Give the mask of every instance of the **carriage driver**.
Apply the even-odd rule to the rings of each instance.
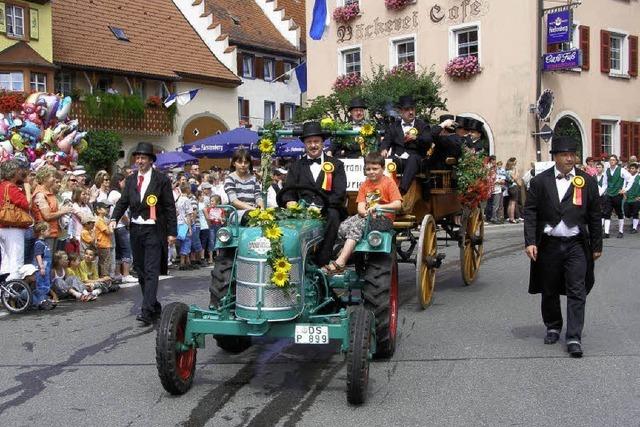
[[[347,215],[345,206],[347,181],[343,162],[323,153],[324,142],[328,135],[322,129],[320,123],[315,121],[304,123],[301,138],[305,146],[305,155],[291,165],[283,189],[283,202],[288,207],[295,205],[297,201],[303,199],[318,206],[322,206],[324,202],[317,194],[306,190],[287,191],[287,188],[298,186],[312,187],[325,195],[328,201],[325,233],[315,260],[316,264],[321,267],[327,265],[331,259],[333,247],[337,237],[340,223]]]

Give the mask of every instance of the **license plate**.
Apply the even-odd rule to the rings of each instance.
[[[329,344],[329,335],[327,326],[301,325],[295,325],[295,344]]]

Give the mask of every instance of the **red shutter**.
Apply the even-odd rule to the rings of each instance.
[[[581,51],[582,57],[582,70],[588,71],[590,67],[590,28],[587,26],[582,26],[582,24],[579,28],[579,46]]]
[[[592,140],[592,156],[600,159],[601,153],[601,121],[593,118],[592,123],[592,136],[591,134]]]
[[[601,72],[609,74],[611,65],[610,54],[610,33],[605,30],[600,30],[600,58]]]
[[[631,134],[630,155],[634,155],[636,156],[640,155],[640,122],[632,122]]]
[[[628,160],[630,152],[631,136],[631,132],[632,128],[631,126],[631,122],[625,121],[621,121],[620,126],[621,139],[620,137],[621,145],[621,149],[620,154],[623,161]]]
[[[280,120],[283,121],[285,120],[285,105],[286,104],[282,103],[280,105]]]
[[[250,107],[249,100],[244,99],[243,101],[242,110],[242,119],[246,121],[248,124],[250,121]]]
[[[280,78],[284,73],[284,62],[279,60],[275,62],[275,76],[272,77],[276,78]],[[281,78],[280,81],[282,80]]]
[[[239,76],[243,76],[243,54],[239,52],[237,54],[237,75]]]
[[[629,75],[633,77],[638,77],[638,36],[629,36]]]
[[[254,73],[255,78],[264,79],[264,59],[261,57],[255,57],[254,61],[255,67],[255,75]]]

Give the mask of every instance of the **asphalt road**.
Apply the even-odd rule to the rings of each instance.
[[[0,311],[0,425],[169,426],[294,426],[436,426],[521,425],[639,426],[640,420],[640,288],[637,265],[640,253],[640,235],[606,240],[603,258],[597,265],[597,283],[588,300],[586,325],[583,339],[585,358],[569,359],[562,342],[552,346],[542,345],[544,330],[539,313],[539,297],[527,295],[528,263],[522,251],[522,226],[487,227],[486,256],[476,283],[468,287],[461,286],[457,246],[442,248],[448,255],[437,277],[435,304],[422,312],[415,302],[414,265],[400,264],[400,317],[398,349],[391,360],[371,364],[368,403],[358,408],[346,404],[344,363],[335,346],[296,346],[285,340],[261,340],[240,356],[230,356],[218,350],[211,340],[198,353],[198,365],[193,388],[181,398],[168,395],[159,382],[155,362],[155,330],[137,326],[134,317],[140,302],[138,287],[131,287],[89,303],[65,302],[52,312],[10,316]],[[161,281],[162,302],[179,301],[207,304],[208,269]]]

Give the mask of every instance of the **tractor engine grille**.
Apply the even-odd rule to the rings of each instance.
[[[238,256],[236,264],[236,305],[246,310],[257,310],[260,302],[262,311],[269,312],[285,311],[297,308],[299,304],[297,295],[301,294],[302,288],[302,262],[301,258],[290,258],[289,260],[292,265],[290,276],[291,285],[285,290],[268,283],[273,272],[265,259],[246,258]]]

